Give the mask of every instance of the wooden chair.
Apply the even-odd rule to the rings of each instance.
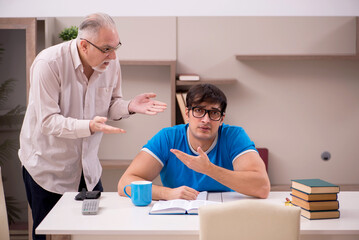
[[[200,240],[237,240],[241,239],[246,240],[298,240],[300,231],[300,208],[296,207],[290,207],[282,205],[278,205],[273,203],[269,203],[264,200],[254,199],[246,200],[242,200],[215,205],[210,205],[204,206],[199,208],[200,230]]]
[[[257,148],[257,150],[259,154],[263,161],[264,161],[267,172],[268,172],[268,158],[269,152],[267,148]]]
[[[8,240],[10,239],[8,222],[6,206],[3,185],[1,170],[1,166],[0,168],[0,239],[3,240]]]

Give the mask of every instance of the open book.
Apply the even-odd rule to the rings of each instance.
[[[200,206],[212,204],[219,204],[222,202],[209,201],[205,200],[207,199],[207,192],[200,192],[196,200],[189,200],[179,199],[164,201],[159,201],[154,204],[149,213],[149,214],[153,215],[172,214],[187,214],[196,215],[198,214],[198,210]]]

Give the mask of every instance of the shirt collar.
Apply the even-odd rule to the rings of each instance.
[[[83,70],[82,62],[81,61],[78,50],[77,45],[77,40],[75,39],[73,40],[71,40],[71,54],[74,67],[74,69],[76,69],[80,67],[81,65],[81,70]]]
[[[193,148],[190,143],[189,138],[189,126],[187,123],[187,133],[186,131],[187,137],[187,141],[189,146],[191,150],[194,154],[199,155],[199,153],[194,149]],[[212,144],[207,151],[204,152],[208,155],[209,152],[216,146],[218,139],[218,131],[216,135],[216,136]]]

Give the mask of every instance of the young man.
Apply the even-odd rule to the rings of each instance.
[[[185,125],[180,125],[163,129],[150,140],[135,158],[118,183],[118,193],[124,197],[123,187],[133,181],[140,180],[154,180],[160,173],[163,186],[153,186],[153,200],[187,199],[191,200],[195,199],[200,191],[233,191],[260,198],[266,198],[270,190],[270,184],[263,160],[259,156],[254,144],[241,127],[223,124],[227,102],[226,98],[223,92],[215,86],[210,84],[201,84],[192,87],[187,94],[186,105],[186,116],[189,123]]]
[[[166,107],[164,103],[153,100],[155,94],[149,93],[136,96],[131,101],[127,101],[122,98],[121,80],[121,71],[117,55],[115,51],[121,44],[117,28],[112,18],[105,14],[99,13],[87,16],[80,26],[77,39],[56,45],[42,51],[33,62],[30,73],[30,87],[29,102],[20,135],[20,144],[19,157],[23,166],[23,175],[28,201],[32,211],[33,221],[33,239],[45,239],[46,235],[36,235],[34,230],[65,192],[78,191],[84,188],[88,190],[103,190],[100,178],[102,170],[97,154],[103,133],[125,133],[123,129],[113,127],[106,124],[107,119],[117,120],[128,117],[132,113],[140,113],[153,115],[163,111]]]

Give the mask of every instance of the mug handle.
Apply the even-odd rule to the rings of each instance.
[[[128,193],[127,195],[126,188],[132,185],[126,185],[123,190],[124,190],[124,192],[130,199],[131,197],[131,195],[130,197]]]

